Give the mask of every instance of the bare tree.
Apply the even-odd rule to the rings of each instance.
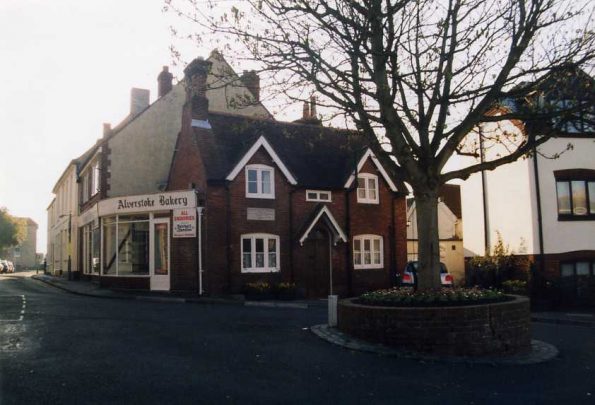
[[[555,0],[280,0],[246,0],[238,2],[183,0],[165,0],[165,8],[195,23],[196,39],[247,60],[257,61],[268,76],[268,92],[281,93],[293,100],[305,100],[315,90],[320,105],[331,107],[372,141],[384,143],[395,163],[392,170],[412,187],[417,207],[420,257],[419,288],[440,287],[437,209],[439,186],[450,180],[468,178],[471,174],[515,161],[555,134],[555,126],[508,136],[508,131],[492,137],[495,141],[506,143],[508,152],[493,159],[476,161],[462,168],[448,171],[444,165],[457,154],[478,155],[478,149],[470,139],[470,134],[481,134],[482,124],[518,120],[524,124],[593,108],[592,87],[588,90],[590,96],[565,111],[543,108],[535,80],[546,73],[571,67],[590,70],[594,52],[593,3]]]

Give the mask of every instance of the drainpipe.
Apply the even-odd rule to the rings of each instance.
[[[481,170],[482,188],[482,195],[484,227],[484,255],[487,256],[490,254],[491,246],[490,234],[489,213],[488,199],[487,178],[487,174],[485,170]],[[480,163],[484,164],[485,160],[484,144],[481,129],[479,134],[480,152]]]
[[[535,177],[535,186],[536,194],[538,230],[539,248],[539,263],[540,275],[543,276],[545,271],[544,252],[543,226],[542,217],[540,186],[538,164],[538,156],[537,151],[535,145],[533,148],[533,165]]]
[[[198,281],[199,295],[204,295],[203,284],[203,275],[204,269],[203,271],[202,250],[202,220],[204,209],[204,207],[197,207],[197,216],[198,224],[197,228],[198,236],[197,234],[198,252]]]

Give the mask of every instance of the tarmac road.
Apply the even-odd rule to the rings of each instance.
[[[501,366],[421,361],[350,351],[323,341],[308,330],[310,326],[325,322],[326,310],[320,307],[302,309],[186,304],[98,298],[73,295],[28,278],[2,275],[0,279],[0,405],[42,403],[63,404],[126,403],[255,403],[418,404],[595,404],[595,328],[541,323],[533,323],[534,338],[555,344],[561,352],[558,358],[546,363],[524,366]]]

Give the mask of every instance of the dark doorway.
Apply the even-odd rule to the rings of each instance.
[[[303,276],[303,281],[306,288],[306,295],[311,298],[326,297],[329,293],[329,263],[329,236],[327,231],[319,228],[313,229],[308,237],[303,246],[305,257],[305,268],[301,269],[301,273]]]

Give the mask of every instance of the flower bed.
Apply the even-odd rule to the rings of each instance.
[[[380,306],[377,301],[376,305],[363,305],[357,298],[343,300],[338,303],[338,329],[347,334],[361,339],[407,350],[433,354],[464,356],[509,355],[530,351],[530,316],[529,301],[526,297],[512,296],[507,301],[486,303],[474,305],[465,305],[429,306],[425,304],[414,306]]]
[[[358,298],[356,302],[366,305],[379,306],[404,307],[425,307],[474,305],[484,303],[502,302],[513,299],[499,291],[486,289],[475,288],[445,288],[434,290],[416,291],[411,288],[405,287],[396,287],[391,289],[369,292],[364,294]]]

